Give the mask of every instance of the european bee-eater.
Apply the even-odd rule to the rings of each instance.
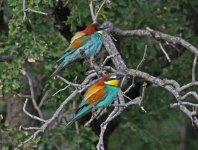
[[[68,64],[78,59],[83,57],[84,54],[86,58],[94,55],[98,53],[100,51],[103,41],[103,36],[102,38],[103,31],[97,31],[96,26],[98,25],[94,24],[90,24],[92,25],[89,25],[82,31],[75,33],[71,40],[70,44],[66,50],[64,54],[57,62],[58,66],[51,76],[52,77],[58,74],[59,71]]]
[[[105,108],[109,106],[115,99],[118,95],[119,87],[119,81],[117,77],[115,76],[104,76],[97,82],[91,86],[89,87],[84,96],[84,98],[79,106],[79,110],[73,119],[72,118],[66,126],[70,125],[71,124],[79,119],[83,116],[90,112],[92,109]]]

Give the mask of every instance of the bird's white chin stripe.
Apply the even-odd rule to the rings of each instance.
[[[102,31],[97,31],[98,33],[103,35],[103,31],[101,30]]]
[[[111,79],[116,79],[118,77],[115,75],[110,76]]]

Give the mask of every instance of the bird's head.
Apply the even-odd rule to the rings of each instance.
[[[97,28],[98,24],[96,23],[94,23],[89,25],[82,31],[84,32],[88,35],[92,34],[97,31]]]
[[[115,75],[111,75],[104,78],[104,83],[107,85],[114,86],[118,87],[120,82],[120,79],[121,77]]]
[[[98,24],[97,23],[93,23],[89,25],[82,31],[84,32],[88,35],[95,33],[97,30],[98,33],[103,35],[104,31],[103,33],[103,30],[108,28],[111,26],[108,26],[98,27]]]

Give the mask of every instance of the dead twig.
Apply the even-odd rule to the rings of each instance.
[[[35,109],[38,113],[40,118],[43,118],[43,115],[38,105],[37,104],[35,97],[33,86],[32,80],[30,76],[29,76],[27,72],[25,74],[28,80],[30,90],[31,94],[31,98],[33,105]]]
[[[30,12],[31,12],[43,15],[49,15],[47,13],[40,11],[35,10],[30,8],[26,8],[26,0],[23,0],[22,9],[24,15],[23,16],[23,22],[26,18],[27,14],[25,13]]]
[[[171,62],[171,60],[169,56],[166,52],[161,43],[159,43],[160,48],[166,57],[169,62]]]
[[[196,80],[196,79],[195,76],[196,78],[195,72],[197,60],[197,56],[194,57],[194,58],[192,70],[192,82],[195,82]]]

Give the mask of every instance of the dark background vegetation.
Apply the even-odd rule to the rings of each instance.
[[[54,0],[37,0],[27,1],[27,7],[37,10],[48,12],[47,16],[28,12],[25,21],[23,21],[22,0],[0,0],[0,54],[1,58],[0,67],[0,149],[6,150],[13,149],[31,133],[23,131],[18,131],[19,125],[28,126],[39,126],[39,122],[31,119],[23,113],[22,108],[25,99],[18,94],[30,94],[27,78],[20,73],[24,67],[33,81],[35,96],[38,102],[46,91],[49,90],[50,94],[42,107],[44,118],[49,118],[64,99],[74,89],[69,89],[53,97],[52,94],[65,85],[59,81],[55,81],[49,78],[53,70],[54,62],[61,56],[73,33],[81,29],[91,23],[91,19],[89,10],[87,0],[60,0],[57,2]],[[138,107],[133,106],[125,111],[116,119],[111,123],[106,133],[105,139],[106,149],[111,150],[197,150],[198,133],[189,120],[182,113],[175,109],[170,109],[169,104],[174,102],[174,97],[163,89],[149,84],[145,94],[144,105],[147,113],[142,113]],[[194,0],[112,0],[112,4],[102,10],[99,16],[99,24],[106,20],[112,21],[118,27],[125,29],[142,29],[148,27],[176,36],[180,36],[197,47],[198,35],[198,1]],[[122,38],[114,36],[117,40],[116,44],[121,54],[129,68],[135,68],[141,59],[146,43],[148,46],[148,54],[143,66],[140,69],[153,75],[162,78],[174,79],[183,84],[191,81],[191,72],[193,55],[177,45],[174,47],[170,45],[165,47],[172,60],[171,64],[168,62],[159,47],[158,42],[152,39],[140,37]],[[65,129],[62,127],[62,123],[57,124],[53,129],[47,131],[34,141],[23,147],[28,150],[32,149],[47,150],[63,150],[67,149],[72,150],[90,150],[95,149],[98,137],[100,123],[106,118],[107,114],[99,120],[92,123],[91,127],[80,127],[80,134],[76,133],[75,126]],[[61,75],[65,77],[69,80],[73,80],[78,75],[77,82],[80,82],[85,76],[84,72],[88,71],[89,65],[86,61],[82,61],[73,65],[61,72]],[[136,80],[136,87],[127,95],[134,97],[141,94],[141,90],[142,80]],[[28,103],[28,111],[36,114],[31,103]],[[81,97],[81,95],[73,100],[78,103]],[[68,110],[74,104],[69,104],[64,111]],[[27,60],[36,60],[32,63]],[[8,58],[5,62],[5,57]]]

